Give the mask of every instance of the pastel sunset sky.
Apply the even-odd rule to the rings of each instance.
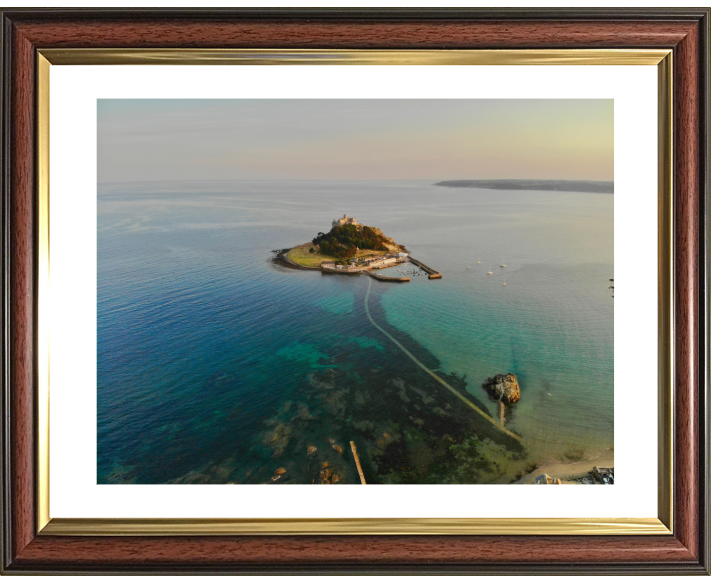
[[[98,182],[261,179],[492,179],[509,178],[603,180],[614,180],[614,108],[612,100],[321,100],[98,100]]]

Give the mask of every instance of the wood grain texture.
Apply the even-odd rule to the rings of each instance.
[[[214,565],[297,564],[310,565],[331,562],[338,565],[364,565],[370,567],[378,563],[396,563],[415,566],[423,564],[443,562],[470,564],[484,563],[515,564],[530,562],[547,563],[600,564],[612,558],[615,563],[691,562],[694,558],[675,538],[669,537],[517,537],[429,537],[323,537],[216,537],[142,538],[138,537],[104,538],[47,537],[39,538],[24,550],[20,563],[33,566],[66,561],[70,557],[75,565],[106,566],[141,559],[154,565],[177,566],[198,566],[211,561]],[[108,540],[112,540],[112,556],[108,557]]]
[[[164,21],[158,22],[128,21],[114,22],[91,21],[77,22],[54,22],[51,30],[42,22],[22,22],[17,24],[18,30],[34,44],[47,47],[163,47],[312,48],[501,48],[511,46],[517,48],[611,47],[638,46],[646,47],[673,46],[683,40],[693,23],[643,22],[619,22],[595,23],[591,32],[587,26],[577,22],[464,22],[388,22],[380,24],[371,22],[275,21],[218,21],[211,22]]]
[[[14,81],[12,87],[11,147],[14,160],[10,168],[10,305],[10,396],[12,411],[10,444],[12,452],[12,548],[17,555],[34,537],[35,465],[34,418],[35,346],[34,330],[35,322],[35,215],[36,205],[34,199],[34,50],[32,44],[20,35],[12,35],[13,50],[12,69]]]
[[[10,393],[10,435],[4,439],[11,461],[4,463],[7,507],[2,511],[5,529],[3,568],[31,574],[35,570],[52,571],[160,569],[247,571],[260,570],[334,572],[448,571],[487,572],[501,571],[706,573],[707,560],[705,449],[705,414],[701,330],[706,312],[701,295],[704,279],[702,218],[707,202],[704,175],[708,150],[704,134],[706,86],[707,14],[702,11],[656,13],[649,18],[635,12],[580,17],[506,18],[490,12],[487,17],[423,18],[393,14],[379,18],[313,14],[300,17],[185,12],[174,18],[168,12],[9,12],[3,14],[3,67],[5,94],[12,87],[3,104],[5,175],[4,199],[9,207],[10,245],[3,264],[10,281],[9,335]],[[35,534],[34,361],[36,217],[34,151],[35,49],[69,47],[404,48],[563,48],[612,47],[673,48],[675,61],[675,175],[676,383],[676,468],[675,535],[666,537],[182,537],[52,537]]]
[[[675,527],[678,537],[695,556],[699,555],[700,541],[698,518],[700,492],[702,488],[698,475],[700,471],[700,457],[699,434],[703,426],[700,413],[699,348],[699,252],[700,213],[699,152],[700,137],[699,120],[699,61],[698,28],[696,24],[678,46],[676,52],[676,87],[674,104],[676,153],[675,258],[676,302],[676,381],[679,385],[676,400],[676,420],[679,426],[676,438],[676,468],[683,473],[676,475],[677,505],[684,512],[676,516]]]

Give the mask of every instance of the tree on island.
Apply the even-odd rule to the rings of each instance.
[[[312,241],[313,245],[319,247],[321,253],[347,260],[355,256],[358,250],[364,250],[387,251],[387,238],[373,228],[366,226],[357,226],[350,224],[336,226],[328,233],[320,233]]]

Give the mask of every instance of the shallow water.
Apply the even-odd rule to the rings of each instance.
[[[613,301],[608,279],[613,277],[613,196],[603,194],[439,188],[419,181],[259,182],[132,184],[100,186],[98,198],[98,482],[271,482],[277,468],[287,469],[277,482],[321,482],[323,461],[339,482],[358,482],[348,442],[355,441],[369,482],[506,482],[541,458],[582,457],[613,446]],[[440,281],[416,275],[403,284],[293,270],[273,264],[271,251],[306,242],[344,212],[378,228],[412,250],[412,255],[444,274]],[[494,418],[498,412],[480,385],[489,376],[513,371],[519,377],[523,399],[508,411],[508,427],[524,438],[521,447],[464,407],[369,322],[364,306],[369,285],[368,305],[372,318],[428,366]],[[384,269],[389,276],[414,266]]]

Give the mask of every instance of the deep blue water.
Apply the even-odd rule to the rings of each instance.
[[[561,192],[448,189],[417,181],[248,181],[101,185],[98,191],[98,482],[267,482],[281,466],[288,471],[279,481],[311,482],[327,460],[341,482],[357,482],[348,442],[356,441],[370,480],[383,482],[506,481],[538,460],[613,448],[613,301],[608,279],[613,277],[613,195]],[[287,269],[272,263],[272,251],[306,242],[344,212],[378,228],[444,275],[436,282],[415,275],[406,285]],[[461,408],[367,319],[364,304],[369,285],[368,303],[372,316],[427,365],[469,395],[493,417],[497,411],[480,385],[489,376],[513,371],[520,379],[522,399],[509,413],[508,426],[525,439],[525,447],[514,446]]]

